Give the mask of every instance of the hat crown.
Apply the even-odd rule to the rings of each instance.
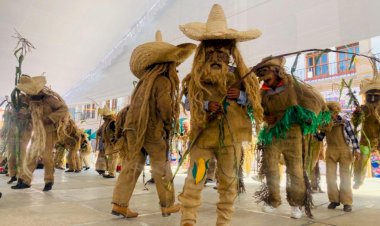
[[[163,41],[161,31],[159,30],[157,30],[155,36],[155,40],[158,42],[162,42]]]
[[[209,14],[208,19],[206,25],[206,31],[208,32],[212,32],[225,31],[227,28],[227,22],[223,8],[218,4],[214,4]]]

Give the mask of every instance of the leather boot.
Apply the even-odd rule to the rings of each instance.
[[[51,190],[54,183],[52,182],[48,182],[50,183],[46,183],[44,187],[43,191],[50,191]]]
[[[112,210],[111,214],[118,216],[122,215],[127,218],[136,218],[138,215],[138,213],[133,211],[127,207],[122,207],[118,205],[114,204],[113,203]]]
[[[17,181],[17,180],[16,176],[12,176],[11,178],[7,183],[7,184],[11,184],[15,181]]]
[[[179,204],[175,204],[169,207],[161,207],[162,216],[165,217],[170,216],[171,213],[174,213],[179,212],[181,205]]]
[[[11,189],[23,189],[30,188],[30,185],[29,185],[25,183],[24,183],[22,179],[19,179],[17,184],[13,186],[11,186]]]

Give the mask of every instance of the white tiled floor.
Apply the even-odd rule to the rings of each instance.
[[[91,169],[78,174],[72,173],[68,174],[58,170],[55,174],[56,180],[52,191],[43,193],[43,170],[36,170],[32,188],[24,190],[12,190],[6,182],[9,178],[3,175],[0,176],[0,191],[4,194],[0,201],[0,225],[55,225],[118,225],[145,226],[166,225],[170,226],[179,225],[180,214],[174,214],[170,217],[162,218],[158,204],[158,200],[154,186],[149,185],[150,191],[144,190],[141,176],[136,188],[130,204],[132,209],[139,212],[140,216],[135,219],[124,219],[111,215],[111,202],[113,187],[116,179],[104,179]],[[245,181],[247,193],[239,196],[235,206],[236,211],[233,217],[232,225],[277,226],[310,225],[314,226],[331,225],[352,226],[356,225],[365,226],[379,225],[380,219],[380,179],[367,179],[364,186],[359,190],[354,190],[354,209],[352,213],[344,213],[341,206],[335,210],[327,210],[328,199],[326,193],[314,195],[316,207],[313,211],[314,219],[304,218],[297,220],[289,218],[289,207],[286,201],[286,195],[282,193],[283,203],[274,214],[268,214],[261,212],[261,205],[256,204],[252,196],[255,190],[259,187],[259,183],[247,177]],[[199,211],[198,225],[203,226],[215,225],[216,215],[215,206],[218,196],[211,183],[203,192],[203,203]],[[176,194],[182,190],[185,174],[179,174],[175,182]],[[321,185],[325,185],[324,179]],[[326,186],[322,187],[326,190]]]

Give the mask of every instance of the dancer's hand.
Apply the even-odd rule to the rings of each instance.
[[[208,106],[208,110],[211,112],[217,112],[221,110],[221,107],[219,103],[214,101],[209,101]]]
[[[232,87],[228,89],[227,93],[227,97],[228,99],[232,99],[235,100],[239,98],[240,94],[240,89],[239,89],[235,87]]]

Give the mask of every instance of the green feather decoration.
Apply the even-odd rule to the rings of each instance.
[[[273,127],[269,128],[263,128],[259,134],[258,143],[271,144],[273,137],[280,138],[285,138],[287,132],[294,123],[300,125],[303,135],[310,134],[314,134],[317,130],[318,126],[324,124],[328,123],[330,120],[329,114],[325,112],[321,112],[317,117],[315,113],[302,107],[298,105],[294,105],[296,106],[289,107],[286,111],[283,116]]]

